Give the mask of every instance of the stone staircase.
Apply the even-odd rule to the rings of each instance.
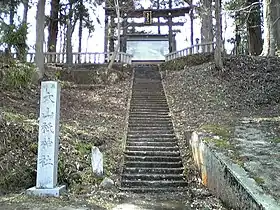
[[[164,91],[162,86],[160,74],[156,66],[140,66],[135,68],[134,78],[130,106],[128,129],[124,161],[124,165],[121,183],[121,189],[126,191],[141,192],[178,191],[178,188],[185,187],[186,183],[183,178],[183,166],[176,137],[174,133],[173,127]]]

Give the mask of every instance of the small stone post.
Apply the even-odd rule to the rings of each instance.
[[[37,195],[42,196],[59,196],[61,192],[65,190],[65,186],[57,186],[57,177],[58,159],[59,137],[59,129],[60,107],[60,86],[58,82],[52,81],[46,81],[42,82],[41,91],[40,108],[39,129],[38,151],[37,164],[37,173],[36,186],[31,188],[27,190],[27,194]]]

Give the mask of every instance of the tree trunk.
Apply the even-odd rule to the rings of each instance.
[[[27,24],[27,19],[28,11],[29,7],[28,9],[29,5],[28,3],[30,2],[27,0],[23,0],[24,9],[23,14],[23,19],[22,23]]]
[[[114,18],[110,17],[110,21],[109,32],[109,52],[113,52],[115,51],[114,42],[115,27]]]
[[[191,8],[190,15],[190,25],[191,31],[190,38],[191,46],[195,45],[194,44],[194,10],[195,9]]]
[[[14,24],[14,19],[16,7],[16,1],[14,0],[10,0],[10,7],[9,22],[11,28]],[[11,53],[11,51],[12,45],[10,44],[8,44],[8,47],[6,51],[9,53]]]
[[[278,3],[277,8],[277,17],[278,17],[277,21],[276,25],[277,23],[277,47],[279,55],[280,53],[280,3]]]
[[[67,44],[67,29],[68,27],[66,23],[63,28],[63,44],[62,51],[65,55],[66,52]]]
[[[36,50],[35,57],[35,62],[38,68],[37,74],[38,78],[38,79],[42,79],[44,74],[45,69],[44,68],[44,54],[43,50],[44,38],[44,34],[45,16],[45,4],[46,0],[39,0],[37,4],[36,23],[36,43],[35,52]]]
[[[221,13],[221,7],[220,0],[215,0],[215,11],[216,27],[216,31],[215,36],[216,40],[215,57],[215,64],[217,69],[221,70],[223,69],[222,54],[222,49],[221,28],[221,17],[220,19]]]
[[[125,17],[123,18],[122,31],[123,31],[122,38],[123,38],[121,48],[120,47],[119,51],[124,52],[126,53],[127,51],[127,34],[128,24],[127,17]]]
[[[160,2],[161,1],[157,0],[157,9],[160,9]],[[161,29],[159,24],[158,27],[158,34],[161,34]],[[160,17],[158,17],[158,23],[160,23]]]
[[[200,13],[201,21],[201,43],[204,43],[213,42],[213,27],[212,10],[212,1],[210,0],[202,0],[202,4]]]
[[[275,31],[275,37],[277,54],[279,57],[280,53],[280,2],[274,1],[272,7],[273,7],[272,11],[273,9],[273,27]]]
[[[240,51],[241,38],[239,30],[239,22],[240,16],[239,12],[236,12],[235,15],[235,54],[238,55]]]
[[[263,0],[263,6],[264,26],[264,42],[262,54],[264,56],[274,56],[276,52],[276,35],[277,31],[275,25],[276,21],[272,21],[277,19],[277,17],[273,17],[273,9],[274,9],[273,5],[275,5],[278,3],[277,0]]]
[[[25,29],[24,38],[22,40],[23,44],[22,42],[22,49],[19,50],[21,50],[20,55],[22,61],[26,61],[26,57],[28,48],[27,46],[28,46],[26,42],[27,42],[27,21],[29,5],[29,0],[23,0],[23,4],[24,8],[23,15],[22,26],[26,28],[23,29]]]
[[[169,15],[168,16],[168,27],[169,35],[168,33],[169,43],[169,51],[170,53],[176,50],[173,49],[173,32],[172,23],[173,19],[171,14]],[[172,9],[172,0],[169,0],[169,9]]]
[[[247,21],[247,28],[249,39],[248,37],[249,51],[250,55],[260,55],[262,51],[262,41],[261,24],[260,5],[258,4],[259,0],[247,0],[247,4],[250,5],[254,4],[253,8],[252,8],[248,18]]]
[[[83,30],[83,16],[81,12],[79,19],[79,30],[78,34],[79,40],[78,48],[78,52],[81,53],[82,49],[82,38],[83,32],[82,34]],[[78,62],[81,63],[81,58],[79,54],[78,58]]]
[[[114,0],[115,7],[116,11],[117,19],[117,45],[111,58],[110,62],[108,66],[108,71],[106,72],[107,76],[110,69],[111,70],[118,53],[120,46],[120,34],[121,29],[120,24],[121,26],[120,21],[120,13],[119,2],[118,0]]]
[[[68,65],[72,65],[73,64],[72,49],[72,45],[71,34],[72,28],[70,20],[67,20],[67,25],[66,40],[66,62]]]
[[[67,21],[67,25],[66,38],[66,62],[68,65],[72,65],[73,64],[72,47],[72,34],[73,28],[71,28],[75,26],[72,26],[73,9],[73,5],[70,0],[69,17]]]
[[[49,32],[48,41],[48,52],[56,52],[57,41],[58,31],[58,22],[59,22],[58,18],[59,10],[59,6],[60,0],[51,0],[51,5],[50,20],[48,28],[48,34]]]

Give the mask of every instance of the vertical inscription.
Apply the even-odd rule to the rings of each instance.
[[[37,172],[37,178],[36,187],[44,189],[53,188],[57,185],[57,170],[58,148],[58,143],[59,123],[60,95],[60,91],[59,82],[48,81],[46,82],[42,82],[41,93],[40,107],[39,134],[38,149]]]

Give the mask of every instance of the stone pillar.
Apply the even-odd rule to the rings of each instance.
[[[59,130],[60,108],[60,86],[58,82],[52,81],[46,81],[42,82],[41,91],[40,108],[39,131],[38,149],[37,166],[37,173],[36,186],[27,190],[27,194],[30,194],[42,196],[59,196],[62,191],[65,190],[65,186],[57,186],[57,176],[58,160],[59,138]]]

